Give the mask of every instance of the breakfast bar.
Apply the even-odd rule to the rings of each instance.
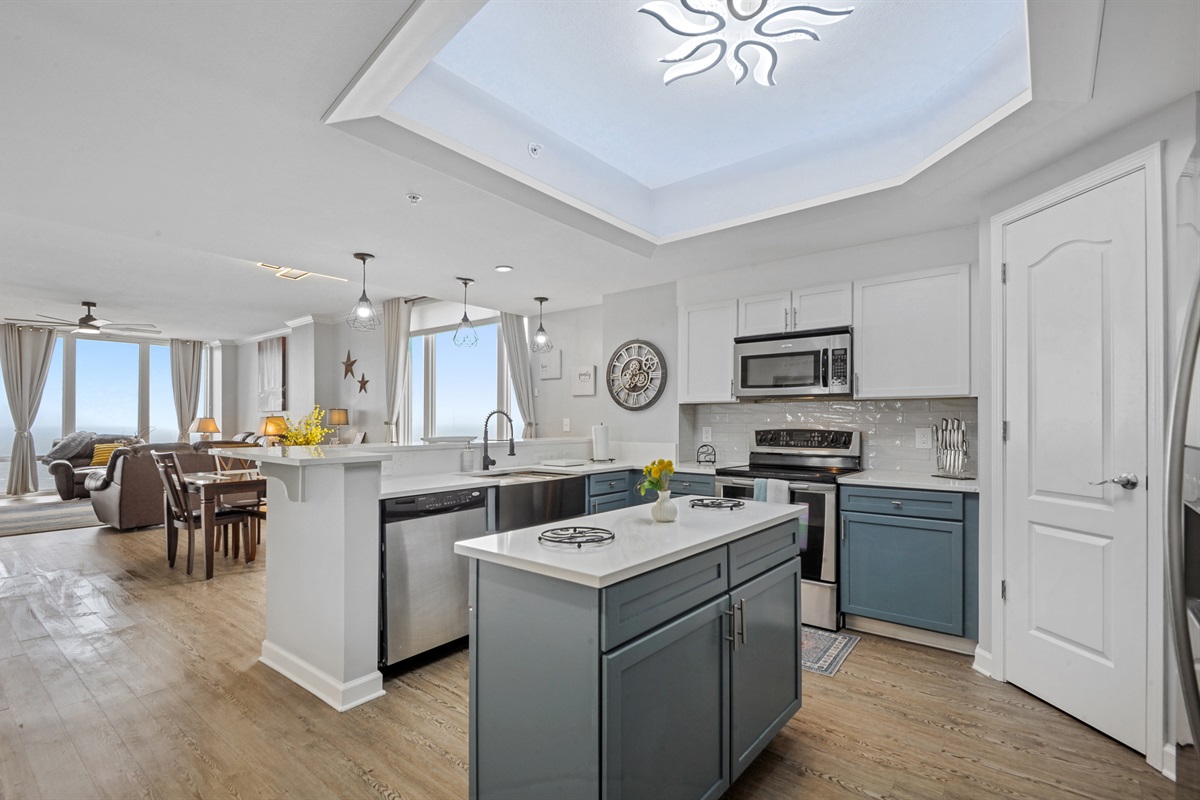
[[[807,526],[808,506],[746,502],[735,508],[701,508],[680,497],[676,522],[654,523],[646,506],[634,506],[565,522],[565,526],[586,524],[608,541],[576,544],[544,541],[545,525],[458,542],[455,551],[470,558],[470,797],[477,798],[716,797],[729,786],[798,710],[801,703],[800,543]]]

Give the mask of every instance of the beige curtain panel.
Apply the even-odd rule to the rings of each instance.
[[[31,429],[39,408],[56,341],[56,333],[53,329],[0,324],[3,340],[0,350],[0,367],[16,436],[12,450],[7,489],[8,495],[21,495],[36,492],[38,488],[35,444]]]
[[[412,306],[402,298],[392,298],[383,303],[385,345],[385,398],[387,437],[389,443],[407,443],[408,430],[401,430],[401,420],[406,416],[404,412],[408,396],[408,386],[411,374],[409,368],[409,346]]]
[[[530,362],[530,352],[527,334],[527,319],[522,316],[501,312],[500,323],[512,384],[520,413],[525,423],[521,438],[532,439],[536,437],[536,423],[534,417],[533,383]]]
[[[203,342],[191,340],[170,339],[170,359],[173,394],[179,429],[178,441],[185,442],[189,440],[189,431],[196,418],[202,367]]]

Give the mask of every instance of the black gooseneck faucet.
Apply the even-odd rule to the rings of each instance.
[[[497,409],[488,414],[485,419],[483,437],[482,470],[487,471],[493,465],[497,463],[488,453],[488,425],[492,417],[498,414],[502,415],[508,420],[510,428],[509,447],[508,457],[515,456],[515,444],[512,432],[514,428],[513,420],[509,414],[501,410]]]

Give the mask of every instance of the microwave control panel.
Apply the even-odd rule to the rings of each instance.
[[[848,348],[835,348],[831,350],[830,385],[832,387],[837,386],[844,387],[848,385],[848,374],[849,352]]]

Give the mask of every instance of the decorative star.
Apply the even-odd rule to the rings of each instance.
[[[367,393],[367,387],[368,381],[364,372],[358,380],[359,384],[359,393]]]
[[[348,349],[346,360],[342,364],[345,369],[343,379],[347,377],[354,377],[354,366],[357,360],[351,358],[351,354]]]

